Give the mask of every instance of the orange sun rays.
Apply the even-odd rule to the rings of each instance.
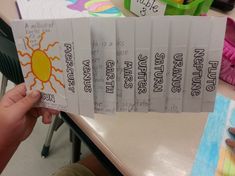
[[[55,93],[57,93],[56,89],[55,89],[50,81],[49,82],[49,83],[52,89]]]
[[[28,78],[30,74],[34,74],[33,73],[31,70],[30,72],[28,72],[24,78]]]
[[[20,63],[22,67],[31,66],[31,70],[28,72],[27,72],[25,77],[23,78],[27,78],[31,75],[29,74],[33,74],[34,76],[33,82],[30,85],[30,90],[37,84],[37,80],[41,82],[41,90],[43,90],[45,89],[45,85],[43,84],[49,83],[49,85],[55,94],[57,91],[55,87],[53,85],[51,81],[52,76],[53,78],[58,84],[64,88],[65,88],[65,85],[57,78],[55,74],[52,73],[52,71],[60,73],[63,73],[63,70],[60,69],[53,66],[52,65],[53,62],[61,59],[57,56],[55,56],[49,57],[46,52],[48,52],[50,48],[51,50],[56,44],[60,43],[58,42],[57,41],[53,43],[47,45],[46,49],[42,49],[42,44],[43,40],[45,37],[46,33],[44,32],[42,32],[40,36],[40,38],[38,42],[38,48],[36,49],[35,50],[32,46],[31,48],[29,37],[25,37],[26,46],[30,51],[31,49],[31,53],[24,52],[20,51],[17,51],[18,53],[22,58],[28,56],[26,57],[30,59],[30,61],[23,63],[25,62],[20,61]],[[50,72],[49,79],[46,81],[40,80],[39,77],[35,73],[32,68],[32,61],[33,53],[37,50],[38,50],[44,53],[46,57],[49,61],[51,63]]]
[[[24,53],[21,51],[17,51],[20,56],[23,57],[28,56],[29,58],[33,57],[28,53]]]
[[[46,49],[45,49],[42,51],[47,52],[48,51],[50,47],[54,47],[57,43],[58,45],[58,42],[54,42],[54,43],[48,45]]]
[[[59,59],[56,55],[55,57],[50,57],[51,62],[52,61],[56,60],[60,60],[60,57]]]
[[[19,63],[23,66],[26,66],[31,64],[31,62],[28,62],[24,64],[25,63],[21,62]]]
[[[34,81],[30,86],[30,90],[32,90],[32,86],[33,88],[36,84],[36,80],[37,78],[35,76]]]
[[[55,68],[53,65],[52,68],[54,71],[62,73],[63,71],[63,70]]]
[[[61,86],[65,88],[65,85],[59,80],[58,80],[54,74],[51,75],[54,77],[55,81],[57,81]]]
[[[45,83],[41,82],[42,87],[41,90],[44,90],[45,86],[44,88],[44,84]]]
[[[42,32],[41,37],[39,41],[39,48],[37,49],[41,49],[41,44],[44,38],[45,34],[45,32]]]
[[[33,53],[34,49],[30,46],[29,42],[30,43],[29,39],[30,38],[26,37],[26,44],[29,50],[30,49]]]

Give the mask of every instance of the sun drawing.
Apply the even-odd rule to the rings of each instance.
[[[64,88],[65,87],[63,83],[56,77],[55,73],[63,74],[63,70],[57,68],[53,66],[53,62],[57,61],[58,60],[59,62],[60,58],[57,56],[51,56],[53,57],[48,56],[47,52],[56,45],[59,43],[57,41],[53,43],[47,45],[47,46],[44,50],[42,47],[42,42],[45,36],[45,32],[42,32],[38,44],[38,48],[35,49],[30,46],[29,38],[25,36],[26,46],[30,51],[31,49],[31,53],[26,52],[18,51],[19,55],[23,58],[25,57],[29,58],[29,62],[23,62],[21,61],[20,63],[22,67],[30,66],[31,68],[29,72],[27,72],[25,77],[26,79],[31,75],[29,74],[33,74],[34,78],[33,82],[30,86],[30,91],[37,84],[37,80],[41,82],[41,90],[44,90],[45,86],[45,84],[49,84],[54,93],[58,93],[57,92],[56,88],[53,87],[51,80],[54,79],[58,84]]]

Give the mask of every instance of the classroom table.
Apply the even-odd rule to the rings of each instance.
[[[79,137],[86,142],[93,152],[104,161],[109,168],[117,175],[134,176],[155,176],[159,175],[170,176],[178,176],[189,175],[194,159],[207,118],[208,113],[180,113],[176,114],[162,113],[116,113],[114,116],[95,114],[95,118],[91,118],[77,115],[63,113],[64,120],[65,120]],[[2,20],[9,24],[12,19],[17,19],[18,15],[14,0],[4,0],[0,6],[0,16]],[[235,95],[234,88],[225,83],[220,81],[218,92],[235,100]],[[123,8],[123,1],[117,0],[112,1],[121,9],[126,16],[133,15]],[[221,16],[225,14],[210,10],[209,15]],[[226,14],[227,15],[235,17],[235,10]]]

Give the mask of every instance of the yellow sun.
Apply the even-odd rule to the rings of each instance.
[[[36,49],[32,48],[29,43],[29,39],[27,36],[25,39],[27,48],[31,50],[31,53],[25,53],[21,51],[17,51],[21,57],[23,57],[27,56],[30,60],[30,61],[26,63],[20,62],[23,68],[29,65],[31,66],[31,71],[27,72],[25,78],[28,78],[30,74],[34,74],[34,80],[32,84],[30,86],[30,91],[35,86],[37,82],[36,80],[40,81],[42,86],[40,90],[44,90],[44,84],[49,83],[50,86],[55,93],[57,93],[57,91],[53,86],[51,81],[52,77],[57,82],[63,87],[65,87],[63,83],[57,78],[53,72],[53,71],[56,72],[63,73],[63,70],[54,67],[52,64],[55,60],[60,60],[60,58],[56,56],[52,57],[47,56],[47,51],[51,48],[53,48],[59,42],[55,42],[53,43],[48,45],[46,49],[41,49],[41,44],[45,35],[44,31],[41,35],[39,42],[39,47]]]

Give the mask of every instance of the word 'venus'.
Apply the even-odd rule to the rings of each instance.
[[[87,92],[91,93],[92,91],[91,76],[91,61],[87,59],[88,60],[85,60],[82,62],[83,66],[83,79],[84,87],[84,91]]]

